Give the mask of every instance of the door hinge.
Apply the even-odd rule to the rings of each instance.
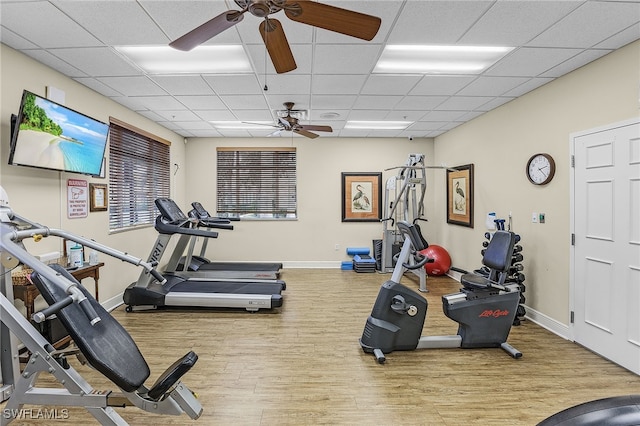
[[[574,168],[575,166],[575,155],[571,155],[571,167]]]
[[[571,245],[574,246],[575,246],[575,233],[572,233],[571,236]]]
[[[570,323],[572,324],[574,323],[574,319],[575,315],[574,316],[574,311],[571,311],[570,314]]]

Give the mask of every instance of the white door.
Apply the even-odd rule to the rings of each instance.
[[[639,119],[603,129],[577,134],[572,137],[574,157],[573,186],[574,205],[572,218],[575,240],[572,278],[574,320],[573,325],[574,340],[578,343],[640,375],[640,126]]]

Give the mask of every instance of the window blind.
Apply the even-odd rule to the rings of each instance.
[[[109,154],[109,231],[118,231],[140,226],[153,224],[158,213],[154,202],[157,197],[168,197],[170,193],[170,149],[166,142],[160,139],[154,139],[148,134],[143,134],[122,125],[111,120],[110,125]]]
[[[296,217],[297,209],[296,182],[296,148],[217,148],[217,213],[262,218],[289,218]]]

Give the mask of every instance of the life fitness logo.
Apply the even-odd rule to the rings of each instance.
[[[501,310],[499,309],[493,310],[487,309],[489,310],[485,310],[478,316],[481,318],[497,318],[501,317],[506,316],[509,314],[509,310]]]

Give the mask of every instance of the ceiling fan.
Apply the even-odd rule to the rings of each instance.
[[[257,17],[265,19],[259,26],[259,30],[275,69],[277,73],[286,73],[297,68],[288,42],[280,21],[269,16],[282,10],[289,19],[309,25],[369,41],[373,39],[379,30],[381,19],[377,17],[308,0],[233,0],[242,10],[229,10],[217,16],[173,41],[168,45],[176,49],[186,51],[191,50],[215,36],[237,24],[243,19],[244,13],[248,12]]]
[[[312,131],[331,132],[333,131],[330,126],[322,125],[307,125],[299,124],[299,119],[295,116],[299,111],[293,109],[295,103],[291,102],[286,102],[283,104],[286,109],[283,111],[278,111],[284,115],[279,115],[277,124],[271,126],[279,129],[272,133],[268,136],[273,136],[278,134],[283,131],[290,131],[306,137],[314,139],[320,136]]]

